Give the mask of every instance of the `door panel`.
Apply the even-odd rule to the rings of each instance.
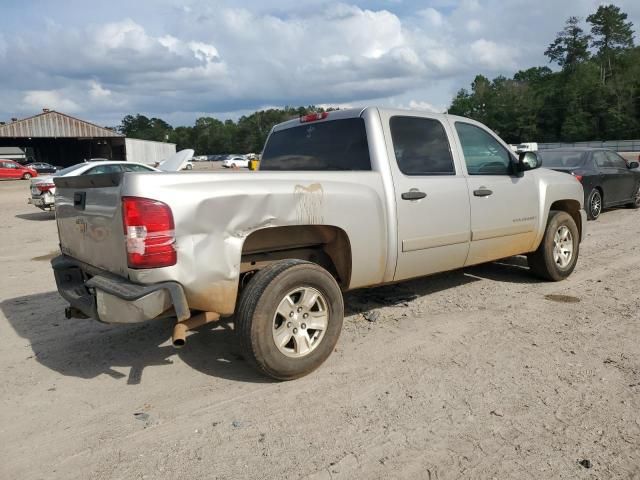
[[[425,114],[408,115],[404,113],[395,116],[388,112],[381,115],[385,132],[387,151],[394,180],[398,225],[398,241],[399,249],[394,280],[411,278],[462,267],[468,252],[470,236],[470,212],[467,183],[460,169],[460,164],[450,146],[451,131],[449,126]]]
[[[612,205],[619,201],[622,196],[617,187],[618,173],[617,169],[612,167],[612,166],[604,151],[595,151],[592,155],[599,172],[600,183],[603,191],[603,205]]]
[[[2,161],[0,161],[0,178],[11,178],[10,175],[10,170],[11,169],[7,168],[6,162]]]
[[[505,146],[487,130],[477,125],[464,122],[455,122],[454,127],[458,133],[458,146],[466,168],[471,210],[471,240],[468,257],[464,265],[477,264],[531,251],[535,242],[539,200],[534,178],[535,170],[517,175],[510,174],[515,160]]]
[[[635,176],[629,169],[624,159],[615,153],[608,151],[604,153],[607,156],[608,164],[614,174],[614,184],[617,192],[616,201],[623,202],[632,199],[635,193],[636,187],[636,181]]]

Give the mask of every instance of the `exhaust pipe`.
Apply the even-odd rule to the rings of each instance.
[[[209,323],[219,320],[220,316],[218,313],[212,312],[202,312],[183,321],[176,323],[173,330],[172,341],[174,348],[182,348],[186,343],[186,334],[189,330],[194,329],[203,325]]]

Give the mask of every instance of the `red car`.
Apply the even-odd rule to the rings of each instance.
[[[39,175],[35,169],[21,165],[18,163],[11,160],[0,160],[0,179],[29,179],[33,177],[37,177]]]

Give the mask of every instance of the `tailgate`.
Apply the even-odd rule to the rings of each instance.
[[[53,180],[56,186],[56,218],[61,249],[62,253],[88,264],[122,276],[127,276],[127,254],[121,208],[121,189],[124,173],[109,173],[104,174],[69,177],[58,177]]]

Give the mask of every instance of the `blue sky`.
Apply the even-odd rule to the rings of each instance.
[[[190,125],[198,116],[209,115],[226,120],[257,109],[289,105],[361,106],[374,104],[443,111],[457,90],[468,85],[477,73],[509,76],[520,69],[548,63],[542,53],[570,15],[585,17],[602,2],[591,0],[431,0],[307,1],[295,0],[150,0],[95,2],[75,0],[0,0],[0,70],[0,121],[38,113],[44,106],[105,125],[117,125],[124,114],[137,113],[160,117],[175,125]],[[636,25],[640,25],[640,0],[615,1]]]

